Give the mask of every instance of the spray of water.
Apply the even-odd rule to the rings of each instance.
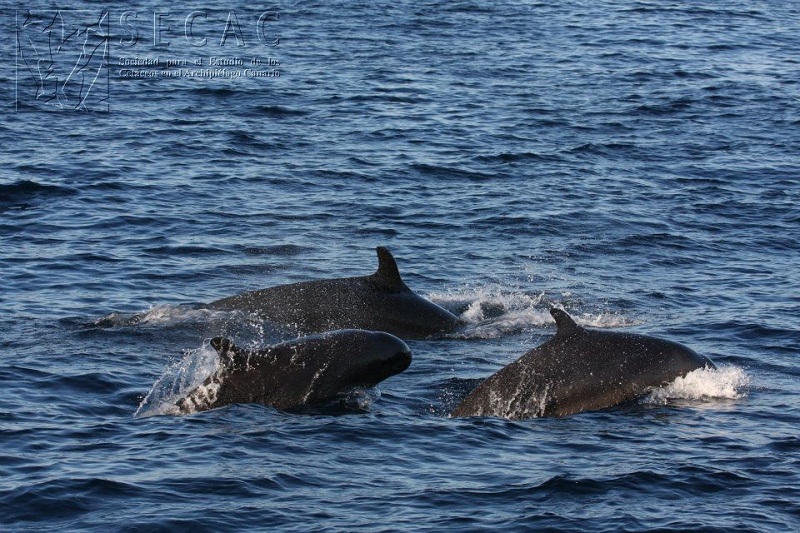
[[[716,369],[708,368],[701,368],[689,373],[685,376],[676,378],[673,382],[664,387],[653,390],[640,401],[644,404],[659,405],[665,405],[671,400],[712,401],[716,399],[739,399],[746,396],[750,385],[750,378],[741,367],[730,365],[723,365]]]
[[[459,338],[478,339],[498,338],[530,329],[536,329],[553,326],[554,321],[549,312],[552,306],[563,307],[564,301],[553,301],[546,297],[546,293],[530,294],[519,290],[515,291],[498,285],[488,285],[430,293],[426,296],[433,302],[457,313],[467,324],[466,329],[452,336]],[[582,313],[572,313],[574,318],[581,325],[598,328],[609,328],[628,327],[636,324],[636,322],[616,312]],[[564,299],[569,299],[570,295],[564,295]]]
[[[202,385],[204,381],[218,370],[219,360],[217,353],[206,340],[201,348],[186,351],[182,359],[169,366],[153,386],[140,404],[134,416],[141,417],[179,413],[176,402],[198,387]]]

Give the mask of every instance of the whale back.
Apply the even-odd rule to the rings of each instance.
[[[342,329],[360,329],[386,332],[406,338],[421,338],[454,331],[463,325],[463,321],[445,309],[419,296],[409,289],[403,281],[394,258],[386,247],[378,247],[376,251],[378,258],[378,268],[373,274],[365,276],[308,281],[271,287],[224,298],[208,304],[209,308],[227,310],[241,310],[256,314],[262,319],[277,325],[289,327],[302,334],[316,333]]]
[[[578,325],[565,311],[554,309],[550,311],[556,322],[557,330],[554,336],[493,375],[476,388],[453,412],[453,416],[497,416],[509,418],[530,418],[542,416],[562,416],[590,410],[602,409],[637,398],[653,388],[665,385],[688,372],[707,366],[713,368],[712,362],[689,348],[675,342],[638,334],[588,329]]]

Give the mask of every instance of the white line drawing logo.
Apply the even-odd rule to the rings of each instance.
[[[100,12],[60,10],[54,11],[33,12],[29,11],[17,11],[16,26],[16,110],[25,105],[36,108],[69,109],[84,111],[109,111],[109,12]]]

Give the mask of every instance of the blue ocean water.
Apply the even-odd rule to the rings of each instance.
[[[0,328],[4,345],[0,405],[0,520],[7,531],[524,531],[790,531],[800,527],[800,305],[798,253],[800,249],[800,11],[794,2],[702,1],[448,2],[282,2],[259,8],[237,4],[178,8],[151,3],[135,8],[82,1],[65,7],[37,1],[0,15],[7,68],[0,71],[3,105],[0,189]],[[468,330],[454,338],[410,341],[414,363],[344,412],[285,413],[258,405],[238,405],[182,417],[157,414],[170,385],[207,373],[210,337],[224,334],[256,347],[280,340],[270,328],[244,316],[199,310],[196,305],[246,290],[302,280],[370,274],[376,268],[375,246],[390,247],[410,288],[468,319]],[[633,405],[557,419],[452,419],[447,414],[479,381],[554,334],[549,306],[563,306],[584,325],[657,335],[682,342],[713,359],[721,369],[660,390]]]

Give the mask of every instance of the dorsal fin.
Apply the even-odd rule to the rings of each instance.
[[[557,308],[551,308],[550,313],[555,320],[557,328],[556,336],[568,336],[583,331],[583,328],[575,322],[569,314],[562,310]]]
[[[392,290],[403,290],[407,288],[401,277],[395,260],[390,251],[384,247],[377,247],[376,250],[378,257],[378,268],[372,278],[386,288]]]

